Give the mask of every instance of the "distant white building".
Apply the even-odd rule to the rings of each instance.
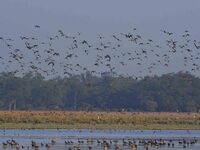
[[[103,72],[101,73],[101,77],[113,77],[117,74],[114,72],[110,72],[106,71],[108,72]]]

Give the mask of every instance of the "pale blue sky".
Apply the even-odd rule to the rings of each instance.
[[[136,27],[139,33],[143,35],[160,41],[161,36],[160,29],[165,29],[180,34],[185,30],[189,30],[193,38],[200,39],[200,1],[198,0],[0,0],[0,36],[9,37],[16,37],[22,35],[35,35],[46,37],[57,32],[58,29],[61,29],[67,33],[73,34],[80,32],[87,38],[93,40],[96,35],[100,34],[108,37],[114,33],[118,34],[121,32],[129,32],[132,28]],[[39,33],[35,33],[33,26],[38,23],[41,27]],[[119,69],[119,72],[130,72],[130,66],[128,67]],[[168,72],[179,70],[178,66],[174,65]],[[3,47],[0,45],[2,55],[4,55]]]
[[[44,27],[43,30],[50,31],[53,29],[60,28],[76,32],[77,30],[82,31],[92,32],[94,31],[98,33],[110,31],[127,30],[131,27],[135,25],[142,30],[148,30],[160,28],[167,28],[172,30],[176,30],[186,29],[193,30],[197,29],[200,25],[199,17],[200,11],[200,0],[194,0],[191,1],[187,0],[122,0],[60,0],[1,0],[0,4],[0,17],[1,26],[0,33],[4,32],[8,33],[12,31],[20,32],[20,30],[24,32],[32,27],[33,24],[39,24]]]

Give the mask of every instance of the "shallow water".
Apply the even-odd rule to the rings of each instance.
[[[164,150],[168,149],[172,149],[172,142],[175,150],[180,150],[184,148],[190,150],[200,150],[200,130],[124,130],[108,129],[104,130],[84,129],[26,129],[22,130],[18,129],[5,130],[1,129],[0,132],[0,142],[5,144],[8,139],[14,139],[19,145],[21,150],[23,145],[25,149],[36,149],[31,147],[31,141],[36,142],[39,147],[38,149],[44,150],[46,149],[45,144],[51,147],[48,149],[57,150],[67,150],[71,147],[77,146],[81,148],[81,150],[88,150],[89,146],[95,150],[103,150],[107,142],[110,150],[115,150],[117,144],[121,150],[131,149],[131,143],[135,142],[138,150],[142,150],[146,148],[147,144],[145,146],[144,141],[156,140],[156,142],[163,141],[167,144],[162,146],[158,146],[148,144],[148,149],[150,150],[159,149]],[[12,146],[8,145],[3,147],[2,143],[0,149],[16,149],[16,146]],[[189,144],[194,141],[195,141],[195,144]],[[51,143],[53,139],[55,142]],[[185,141],[185,144],[181,143]],[[41,144],[42,143],[44,144],[42,147]]]

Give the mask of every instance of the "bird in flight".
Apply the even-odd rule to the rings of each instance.
[[[33,26],[36,28],[40,28],[40,26],[38,25]]]

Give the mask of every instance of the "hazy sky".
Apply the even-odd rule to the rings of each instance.
[[[111,35],[115,33],[117,34],[121,32],[129,32],[132,28],[136,27],[141,34],[155,39],[160,40],[160,29],[165,29],[179,34],[188,29],[195,39],[200,39],[200,1],[198,0],[0,0],[0,36],[9,37],[13,37],[23,35],[30,35],[34,34],[33,26],[37,24],[41,26],[40,32],[41,36],[51,35],[61,29],[67,33],[73,33],[81,32],[86,38],[93,39],[96,35],[101,34],[107,36]],[[1,53],[4,53],[2,46],[0,46]],[[131,70],[128,67],[124,70]],[[172,70],[176,70],[176,66]]]
[[[1,24],[0,33],[26,32],[32,28],[33,24],[40,24],[43,28],[44,31],[48,31],[57,30],[58,27],[73,32],[95,32],[99,33],[116,32],[120,30],[129,30],[131,27],[136,26],[141,30],[143,30],[152,34],[151,30],[158,30],[161,28],[167,28],[178,32],[182,30],[188,29],[191,31],[196,31],[200,25],[199,17],[200,11],[200,0],[194,0],[191,1],[187,0],[122,0],[59,0],[1,0],[0,5],[0,22]]]

